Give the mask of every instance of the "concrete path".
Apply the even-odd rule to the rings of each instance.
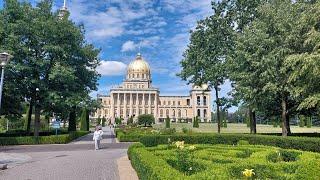
[[[91,133],[77,140],[65,145],[36,145],[10,146],[0,147],[0,161],[8,163],[8,170],[0,170],[0,179],[17,180],[57,180],[88,180],[92,179],[107,180],[111,180],[124,179],[119,176],[119,170],[122,169],[128,168],[128,175],[134,179],[138,179],[134,171],[130,165],[130,161],[123,161],[127,156],[127,149],[130,143],[116,143],[115,137],[113,131],[108,127],[103,129],[104,133],[103,140],[101,144],[102,149],[97,151],[93,150],[94,146]],[[120,168],[119,165],[119,159],[123,159],[120,162]]]

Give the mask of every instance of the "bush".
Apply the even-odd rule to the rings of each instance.
[[[188,180],[195,179],[319,179],[320,175],[319,173],[320,167],[319,154],[309,152],[293,151],[299,154],[297,160],[289,163],[278,162],[270,163],[267,159],[267,155],[283,150],[283,149],[265,146],[255,146],[249,145],[245,146],[211,145],[196,145],[193,153],[183,153],[187,151],[186,147],[179,150],[175,147],[168,148],[167,144],[154,147],[144,147],[140,142],[129,147],[128,154],[130,160],[140,179],[155,179],[159,180],[176,179],[184,179]],[[253,169],[255,174],[250,178],[246,178],[242,173],[245,169]],[[192,155],[192,158],[187,157]]]
[[[77,132],[72,132],[68,134],[58,135],[44,136],[40,136],[37,138],[33,136],[17,137],[0,137],[0,145],[4,146],[5,145],[24,145],[43,144],[65,144],[77,138],[85,135],[89,133],[86,131],[75,131]]]
[[[167,116],[165,120],[165,124],[166,128],[170,128],[170,118]]]
[[[198,117],[194,117],[193,124],[193,128],[199,128],[199,121]]]
[[[130,116],[130,117],[127,122],[127,125],[133,125],[133,116]]]
[[[148,135],[140,137],[140,142],[147,146],[155,146],[159,144],[166,144],[169,137],[173,141],[184,141],[189,144],[228,144],[232,145],[237,144],[239,140],[244,140],[248,141],[252,145],[266,145],[279,147],[284,148],[288,148],[316,152],[320,152],[320,138],[300,137],[285,137],[277,136],[261,135],[239,134],[193,134],[191,135]]]
[[[166,129],[161,129],[160,132],[161,134],[166,135],[172,135],[176,133],[176,129],[174,128],[164,128]]]
[[[146,127],[147,125],[150,126],[155,122],[154,116],[150,114],[141,114],[143,115],[139,115],[138,118],[138,124],[140,125],[144,125]]]

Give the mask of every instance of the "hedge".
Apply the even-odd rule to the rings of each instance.
[[[316,152],[320,152],[320,138],[304,137],[287,137],[264,135],[237,134],[197,134],[193,135],[146,135],[141,137],[139,141],[147,147],[154,146],[161,144],[167,144],[169,138],[171,142],[176,141],[184,141],[188,144],[227,144],[231,145],[236,144],[240,140],[244,140],[248,141],[251,145],[265,145],[279,147],[289,149],[296,149],[300,150]]]
[[[75,131],[77,132],[72,132],[68,134],[58,135],[44,136],[40,136],[37,138],[33,136],[15,137],[0,137],[0,145],[4,146],[5,145],[24,145],[43,144],[64,144],[68,143],[77,138],[85,135],[89,133],[88,131]]]
[[[285,150],[273,147],[263,146],[241,145],[230,146],[226,145],[196,145],[196,150],[192,159],[192,167],[195,168],[203,166],[190,175],[177,169],[177,167],[173,166],[170,162],[177,161],[177,150],[170,148],[166,145],[162,145],[155,147],[144,147],[144,145],[140,143],[135,143],[129,147],[128,154],[132,165],[136,171],[140,179],[145,180],[152,180],[181,179],[189,180],[208,179],[244,179],[242,172],[245,169],[254,169],[255,174],[253,178],[246,178],[249,179],[320,179],[320,163],[319,159],[320,155],[316,153],[306,152],[294,150]],[[272,161],[273,155],[279,156],[278,155],[281,151],[281,157],[288,157],[292,159],[279,158],[277,162]]]

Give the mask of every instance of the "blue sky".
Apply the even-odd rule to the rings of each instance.
[[[161,95],[188,95],[190,87],[178,77],[176,75],[180,70],[179,62],[182,58],[182,54],[187,46],[189,41],[189,33],[196,25],[197,21],[212,14],[211,4],[211,0],[67,0],[67,7],[71,14],[70,18],[77,23],[83,23],[86,30],[86,37],[87,41],[94,44],[97,48],[101,48],[101,65],[98,69],[102,76],[99,82],[99,90],[96,92],[92,92],[92,96],[98,94],[107,94],[111,86],[120,84],[124,78],[126,67],[130,61],[134,59],[138,51],[140,45],[142,55],[151,66],[151,70],[153,82],[153,86],[160,88]],[[230,89],[229,82],[222,87],[221,95],[225,96]],[[63,0],[54,0],[54,10],[63,6]],[[34,4],[36,1],[29,1]],[[4,2],[1,0],[0,6]]]

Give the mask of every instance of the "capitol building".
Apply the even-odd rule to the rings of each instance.
[[[128,65],[125,79],[121,85],[110,89],[110,95],[97,95],[97,100],[101,102],[101,108],[96,111],[93,118],[105,118],[113,123],[114,123],[115,118],[122,118],[126,121],[131,116],[135,118],[142,114],[152,114],[155,118],[156,123],[163,122],[166,117],[168,117],[173,121],[191,121],[194,117],[198,116],[202,123],[211,121],[211,93],[206,86],[198,87],[200,86],[194,86],[190,92],[189,96],[161,96],[159,89],[152,86],[152,82],[150,66],[142,57],[140,52],[133,61]]]

